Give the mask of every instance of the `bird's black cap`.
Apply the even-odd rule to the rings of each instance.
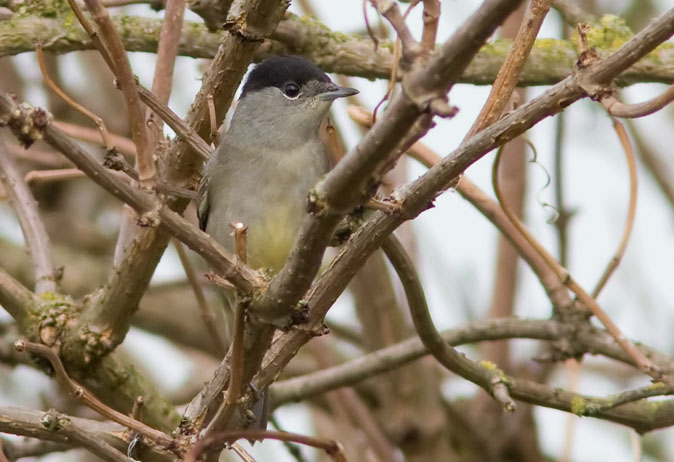
[[[301,87],[309,81],[314,80],[325,82],[330,82],[329,78],[317,65],[310,61],[298,56],[274,56],[266,59],[256,65],[254,69],[250,72],[242,90],[241,98],[246,94],[270,87],[283,88],[287,83],[292,82]]]

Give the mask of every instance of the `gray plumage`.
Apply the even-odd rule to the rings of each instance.
[[[237,221],[247,226],[247,244],[248,264],[254,268],[268,268],[276,272],[284,265],[294,245],[306,208],[306,199],[311,189],[328,170],[329,162],[319,138],[319,126],[326,116],[333,101],[337,98],[357,94],[356,90],[337,86],[315,64],[298,57],[275,57],[263,61],[250,73],[226,134],[206,165],[199,191],[198,212],[201,227],[227,249],[234,253],[234,243],[230,223]],[[226,304],[230,305],[235,301],[232,293],[224,293]],[[257,424],[264,429],[265,416],[256,415]]]

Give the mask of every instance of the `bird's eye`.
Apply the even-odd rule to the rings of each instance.
[[[296,84],[292,83],[288,83],[284,88],[284,93],[288,98],[293,99],[294,99],[298,97],[300,93],[300,89],[299,88]]]

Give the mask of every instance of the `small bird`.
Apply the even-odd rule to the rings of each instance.
[[[276,272],[281,269],[293,247],[306,207],[306,199],[310,190],[328,170],[329,164],[324,148],[319,139],[319,127],[335,99],[357,94],[358,90],[337,86],[316,64],[297,56],[282,56],[265,59],[251,71],[245,83],[228,131],[206,165],[198,195],[198,214],[200,227],[231,252],[235,249],[229,224],[237,220],[247,226],[248,264],[254,268],[268,268]]]
[[[315,64],[296,55],[266,58],[249,73],[226,134],[205,167],[197,198],[199,226],[230,251],[235,252],[230,222],[239,222],[247,226],[247,263],[255,269],[266,268],[278,273],[287,260],[295,242],[306,208],[306,199],[311,189],[329,169],[328,157],[319,137],[319,128],[335,99],[358,94],[355,89],[338,86]],[[252,425],[262,428],[266,427],[266,416],[256,415],[257,422]],[[234,293],[224,293],[225,303],[233,309]]]

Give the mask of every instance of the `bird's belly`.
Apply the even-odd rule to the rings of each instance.
[[[267,213],[248,224],[248,261],[251,266],[256,268],[261,267],[269,268],[277,272],[282,268],[292,249],[301,219],[300,210],[292,210],[298,207],[278,203],[270,207],[265,207]]]

